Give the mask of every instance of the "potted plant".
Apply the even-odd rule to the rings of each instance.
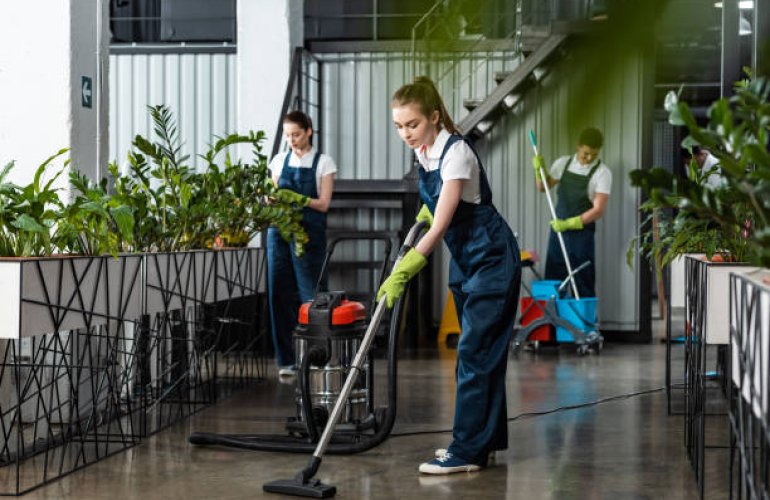
[[[713,102],[708,111],[708,124],[699,126],[686,103],[680,102],[674,93],[666,97],[670,123],[687,127],[689,134],[683,141],[683,147],[699,146],[709,150],[719,161],[722,183],[716,187],[707,185],[703,180],[710,172],[701,172],[695,162],[691,163],[687,177],[678,177],[663,169],[636,170],[631,173],[632,184],[642,188],[650,197],[642,207],[643,212],[676,210],[676,215],[670,217],[661,224],[661,239],[653,240],[651,229],[641,234],[640,250],[653,258],[659,257],[664,264],[691,251],[705,254],[704,261],[761,266],[770,264],[770,229],[768,225],[770,218],[770,155],[768,151],[768,94],[770,86],[765,78],[753,78],[749,76],[735,85],[736,95]],[[725,274],[707,295],[711,297],[722,296],[714,302],[724,306],[708,308],[710,318],[718,325],[711,328],[707,319],[707,337],[713,331],[720,343],[726,341],[728,334],[726,273],[730,271],[726,264],[720,264],[720,274]]]
[[[73,204],[65,206],[61,201],[54,183],[69,164],[69,159],[48,180],[44,177],[52,163],[68,152],[64,148],[38,166],[31,184],[21,186],[5,181],[13,165],[9,163],[0,173],[0,257],[0,277],[7,290],[16,290],[0,306],[4,320],[0,332],[0,338],[17,338],[57,332],[106,323],[118,309],[128,312],[138,307],[138,292],[132,302],[132,285],[125,284],[123,295],[104,293],[109,282],[120,283],[126,263],[102,254],[109,253],[118,256],[120,235],[127,236],[129,223],[126,211],[120,216],[121,207],[115,207],[115,217],[111,215],[106,200],[98,193],[99,189],[86,183],[80,175],[73,172],[71,178],[79,191]],[[129,267],[138,273],[139,260],[135,257]],[[117,304],[122,299],[126,299],[126,304]],[[122,220],[122,228],[115,218]]]

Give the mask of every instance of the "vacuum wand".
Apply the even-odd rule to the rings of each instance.
[[[383,296],[378,303],[370,321],[346,378],[345,382],[333,408],[317,446],[306,467],[299,472],[293,479],[272,481],[263,485],[263,490],[272,493],[319,498],[326,498],[336,495],[336,486],[324,484],[319,480],[313,478],[320,466],[324,454],[332,438],[336,426],[341,416],[351,391],[359,376],[370,347],[383,316],[387,308],[387,297]],[[426,226],[425,222],[420,222],[412,226],[394,264],[394,268],[416,241],[418,236]]]
[[[313,456],[320,459],[325,452],[349,395],[358,377],[367,354],[383,315],[387,307],[386,302],[386,297],[383,295],[376,308],[358,351],[352,363],[350,372],[348,374],[339,397],[336,402]]]
[[[579,300],[580,298],[566,247],[564,242],[563,235],[559,232],[556,233],[565,262],[574,297]],[[553,221],[554,220],[558,219],[550,192],[550,188],[545,174],[540,167],[537,170],[540,176],[545,189],[546,196],[550,210]],[[529,138],[536,156],[538,155],[538,149],[534,131],[530,129],[529,134]]]
[[[327,498],[336,495],[336,486],[325,484],[314,477],[318,470],[327,447],[334,433],[335,428],[345,406],[349,395],[358,377],[367,354],[383,315],[387,307],[386,297],[383,297],[379,302],[374,313],[349,371],[343,387],[335,404],[317,446],[306,467],[298,472],[294,479],[272,481],[263,485],[263,490],[267,492],[288,495],[316,498]]]

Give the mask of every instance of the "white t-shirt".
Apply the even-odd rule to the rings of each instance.
[[[479,181],[479,163],[473,151],[465,141],[457,140],[449,149],[444,158],[440,173],[442,181],[457,179],[465,180],[461,197],[464,202],[478,204],[481,200]],[[442,129],[437,136],[433,145],[429,147],[425,146],[415,149],[415,153],[421,165],[429,172],[438,169],[441,155],[451,134]]]
[[[713,189],[719,188],[723,185],[724,181],[721,174],[721,168],[719,168],[719,161],[717,158],[710,153],[707,153],[707,157],[700,169],[704,172],[710,171],[714,167],[718,167],[714,172],[710,174],[706,180],[706,187]]]
[[[587,176],[599,160],[598,158],[594,163],[584,166],[573,155],[558,158],[552,165],[549,171],[549,175],[556,180],[560,180],[565,168],[569,163],[568,171],[580,175]],[[588,198],[593,202],[596,193],[611,194],[612,172],[604,163],[601,162],[595,173],[589,181],[587,189]]]
[[[312,168],[313,161],[317,150],[312,146],[310,150],[300,158],[291,150],[277,154],[271,161],[269,166],[273,179],[278,179],[281,174],[286,157],[290,154],[289,167]],[[318,163],[316,174],[317,189],[320,193],[321,178],[326,175],[337,173],[337,167],[332,158],[328,155],[321,153]]]

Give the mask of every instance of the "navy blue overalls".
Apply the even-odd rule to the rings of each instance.
[[[485,466],[489,451],[507,449],[508,438],[505,381],[508,347],[516,315],[521,273],[519,248],[510,228],[492,204],[492,194],[481,162],[476,153],[479,166],[480,205],[460,201],[444,238],[452,256],[449,272],[449,286],[453,294],[462,331],[458,347],[456,403],[452,442],[447,451],[470,463]],[[419,169],[421,199],[434,213],[443,183],[440,172],[444,157],[451,146],[464,138],[456,134],[449,137],[441,155],[438,169],[428,172],[423,167]]]
[[[299,258],[295,255],[293,243],[289,244],[282,238],[277,228],[272,227],[268,229],[267,238],[268,278],[268,296],[271,320],[273,341],[276,353],[276,362],[278,366],[289,366],[295,363],[292,335],[293,330],[297,323],[299,307],[302,303],[313,299],[325,253],[326,241],[326,214],[306,207],[303,210],[302,225],[309,237],[303,257]],[[315,154],[311,168],[289,166],[291,151],[287,154],[278,182],[278,186],[312,198],[318,198],[316,174],[320,153]]]
[[[568,230],[562,232],[565,245],[570,261],[573,270],[585,262],[590,262],[589,266],[575,274],[575,280],[580,297],[595,297],[595,223],[589,223],[581,230]],[[557,192],[558,200],[555,209],[557,216],[561,219],[565,219],[579,215],[593,207],[593,202],[588,197],[588,184],[601,163],[598,159],[588,175],[581,175],[569,171],[567,164],[558,185]],[[545,275],[545,279],[556,280],[564,280],[568,274],[565,261],[555,232],[551,230],[549,237]]]

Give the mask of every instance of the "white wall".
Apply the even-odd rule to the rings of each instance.
[[[237,29],[238,49],[237,55],[238,93],[238,129],[242,134],[249,130],[264,130],[268,135],[265,145],[272,145],[289,76],[291,54],[294,46],[302,45],[303,29],[303,7],[302,0],[272,0],[268,2],[248,0],[238,0],[237,9],[238,25]]]
[[[72,158],[81,170],[92,174],[96,172],[96,146],[97,98],[92,109],[81,108],[81,76],[90,76],[97,86],[96,63],[97,46],[102,47],[101,53],[106,55],[107,33],[103,32],[100,46],[96,40],[96,14],[99,2],[104,0],[38,0],[26,2],[0,2],[0,46],[5,47],[0,52],[0,165],[15,159],[16,165],[10,179],[21,184],[31,181],[38,164],[61,148],[72,148]],[[107,105],[101,107],[102,148],[107,148]],[[66,175],[62,175],[58,185],[66,184]]]
[[[41,161],[58,149],[69,145],[69,66],[69,47],[70,27],[68,22],[61,22],[69,18],[69,3],[52,0],[34,2],[40,4],[33,9],[31,2],[0,2],[0,46],[4,47],[0,52],[0,147],[0,165],[14,159],[17,164],[11,174],[11,180],[18,182],[28,182]],[[44,17],[33,15],[35,10],[45,13]],[[45,36],[30,36],[37,33],[45,33]]]

